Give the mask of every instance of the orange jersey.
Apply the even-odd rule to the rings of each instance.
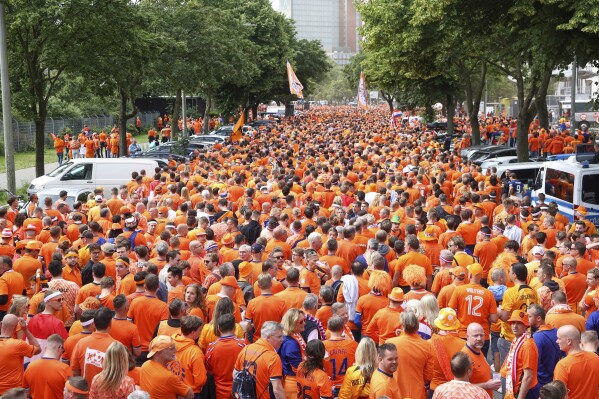
[[[466,330],[467,326],[471,323],[476,322],[482,325],[485,332],[485,339],[488,339],[490,333],[488,319],[490,315],[497,314],[497,305],[493,293],[479,284],[467,284],[456,287],[449,302],[448,306],[456,310],[457,315],[460,325],[458,331],[460,338],[465,338]]]
[[[355,353],[358,345],[357,341],[342,339],[329,339],[324,341],[325,348],[330,358],[325,363],[325,371],[331,378],[333,387],[338,388],[342,385],[348,367],[354,364],[355,360]]]
[[[127,317],[133,321],[138,328],[142,347],[142,351],[148,351],[148,347],[154,332],[160,321],[167,320],[169,315],[167,304],[163,302],[155,297],[143,295],[145,296],[136,298],[132,301],[128,312]]]

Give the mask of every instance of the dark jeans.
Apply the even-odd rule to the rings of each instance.
[[[140,367],[142,366],[144,362],[148,360],[147,356],[149,352],[144,352],[142,351],[140,355],[136,360],[136,364],[139,368]]]

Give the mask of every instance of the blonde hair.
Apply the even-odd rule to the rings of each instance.
[[[408,301],[407,301],[405,305],[405,309],[406,311],[409,309],[418,316],[419,320],[423,315],[422,313],[423,313],[421,301],[416,299],[412,299]]]
[[[14,294],[12,298],[12,303],[8,311],[9,314],[12,314],[17,316],[21,316],[20,314],[23,309],[29,302],[29,298],[26,296],[15,294]]]
[[[422,316],[424,319],[431,327],[434,326],[434,321],[438,316],[440,311],[437,300],[435,296],[431,294],[427,294],[421,298],[420,303],[421,306]]]
[[[296,308],[290,308],[284,315],[281,321],[281,326],[282,324],[284,335],[290,335],[295,333],[296,326],[296,322],[297,322],[301,316],[305,315],[303,311]]]
[[[378,360],[377,356],[376,345],[374,341],[371,338],[365,337],[361,339],[361,340],[356,350],[355,356],[355,360],[356,364],[359,368],[361,373],[365,380],[365,381],[369,381],[374,371],[378,365]]]
[[[106,352],[103,364],[103,369],[98,376],[99,385],[97,390],[113,394],[114,394],[121,384],[124,378],[127,377],[129,369],[129,358],[127,350],[121,342],[116,341],[109,346]]]

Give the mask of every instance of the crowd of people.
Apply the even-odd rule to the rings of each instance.
[[[86,158],[116,158],[120,156],[121,136],[120,130],[116,125],[111,129],[102,129],[98,132],[94,132],[89,126],[85,125],[78,135],[67,131],[63,134],[50,133],[59,165],[71,159]],[[148,146],[151,148],[171,140],[171,131],[170,118],[166,113],[164,117],[158,116],[155,127],[151,126],[147,132]],[[126,134],[126,155],[135,157],[143,150],[129,130]],[[187,132],[197,135],[201,134],[204,119],[200,117],[195,118],[187,117],[186,122]],[[211,117],[208,123],[210,129],[217,127],[222,123],[221,118]],[[141,134],[142,126],[141,118],[137,117],[135,121],[136,134]],[[180,132],[184,126],[181,117],[178,122]]]
[[[22,211],[14,197],[0,213],[0,393],[3,398],[173,398],[380,399],[437,399],[505,397],[511,399],[597,399],[599,392],[599,288],[599,234],[581,206],[571,222],[541,195],[536,204],[494,174],[460,158],[459,150],[470,143],[467,119],[456,120],[463,139],[449,151],[422,125],[399,127],[390,125],[384,109],[317,108],[260,129],[250,138],[223,145],[184,163],[172,162],[162,169],[134,172],[128,185],[108,190],[98,186],[87,202],[67,203],[64,199],[41,198]]]

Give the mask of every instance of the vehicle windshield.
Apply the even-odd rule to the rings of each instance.
[[[73,165],[73,162],[67,162],[65,163],[64,163],[48,174],[48,176],[53,177],[61,175],[62,173]]]

